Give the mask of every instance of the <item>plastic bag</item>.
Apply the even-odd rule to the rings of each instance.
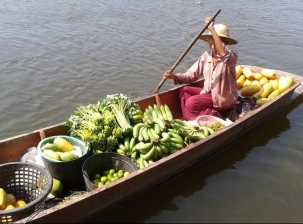
[[[31,147],[27,149],[27,153],[24,154],[21,158],[21,162],[29,162],[34,163],[36,164],[44,167],[44,164],[42,159],[38,152],[36,147]]]

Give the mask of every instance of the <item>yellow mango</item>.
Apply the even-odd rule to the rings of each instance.
[[[288,89],[293,83],[293,78],[292,76],[288,76],[284,77],[283,76],[279,78],[279,82],[278,86],[279,84],[278,89],[280,93],[281,93]]]
[[[53,140],[55,141],[53,142],[58,148],[61,152],[69,152],[76,149],[75,148],[71,143],[68,142],[68,141],[61,137],[57,137]]]
[[[251,96],[260,91],[260,87],[256,85],[252,85],[254,86],[247,86],[243,88],[242,87],[241,94],[243,96]]]
[[[266,98],[271,99],[279,95],[280,94],[279,90],[275,89],[268,95],[268,97]]]
[[[5,209],[3,210],[8,210],[16,208],[12,205],[6,205]]]
[[[16,197],[12,194],[6,194],[6,205],[14,205],[16,201]]]
[[[53,144],[55,143],[48,143],[50,142],[47,143],[41,147],[41,151],[44,151],[46,149],[50,149],[54,151],[58,151],[58,149],[57,145]]]
[[[242,87],[243,88],[247,86],[251,86],[252,81],[248,79],[246,79],[243,84]]]
[[[272,87],[276,90],[278,90],[279,82],[280,81],[276,78],[277,79],[269,80],[269,82],[274,86]]]
[[[243,75],[239,75],[241,76],[236,80],[238,88],[241,88],[242,87],[244,82],[245,82],[246,78],[244,74],[241,74]]]
[[[239,64],[238,66],[236,66],[235,70],[236,68],[236,79],[238,79],[242,73],[242,68]]]
[[[259,98],[258,100],[257,98],[256,104],[259,105],[263,105],[269,101],[271,99],[265,98]]]
[[[251,96],[254,98],[257,99],[261,98],[259,91]]]
[[[263,68],[260,73],[261,73],[261,75],[269,79],[275,79],[276,77],[275,71],[274,71],[270,69]]]
[[[244,74],[247,79],[252,80],[254,79],[254,76],[250,68],[246,67],[242,69],[242,73]]]
[[[59,154],[61,162],[62,161],[69,161],[79,158],[79,156],[74,154],[71,152],[56,152]]]
[[[270,81],[265,77],[262,77],[260,81],[259,81],[261,86],[262,86],[266,83]]]
[[[261,88],[262,87],[259,81],[257,80],[253,80],[251,84],[252,86],[255,85],[259,86]]]
[[[260,81],[262,78],[263,77],[260,73],[257,72],[253,73],[254,79],[255,80],[256,80]]]
[[[54,151],[49,149],[45,149],[43,152],[43,153],[45,156],[54,160],[61,161],[60,157],[58,153]]]
[[[264,84],[261,88],[259,92],[261,97],[261,98],[265,98],[274,90],[272,84],[269,82],[268,82]]]
[[[5,209],[6,205],[6,193],[4,189],[2,188],[0,188],[0,210],[1,210]]]
[[[53,182],[52,186],[51,193],[52,194],[56,196],[62,192],[64,187],[63,186],[62,182],[59,180],[55,178],[53,178]]]

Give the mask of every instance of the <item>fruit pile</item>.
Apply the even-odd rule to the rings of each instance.
[[[105,170],[102,172],[102,176],[98,173],[95,174],[93,179],[92,182],[94,184],[99,187],[100,187],[104,185],[108,184],[117,180],[123,177],[129,176],[130,172],[122,170],[111,169],[109,170]]]
[[[21,207],[26,205],[26,202],[23,200],[17,200],[15,196],[13,194],[7,193],[6,192],[3,188],[0,188],[0,210],[7,210]]]
[[[41,149],[44,155],[54,160],[61,161],[70,161],[79,158],[79,153],[75,146],[74,146],[62,137],[56,137],[53,142],[54,143],[49,143],[49,142],[42,146]]]
[[[178,119],[174,119],[169,107],[166,104],[158,106],[157,104],[149,105],[145,110],[142,116],[142,122],[137,123],[133,128],[132,136],[126,136],[118,146],[117,153],[132,158],[132,159],[139,169],[141,169],[156,161],[176,152],[184,148],[188,144],[198,141],[214,133],[214,130],[210,127],[204,125],[200,126],[193,126],[185,121]]]
[[[260,72],[252,72],[250,68],[246,67],[242,67],[238,65],[236,68],[236,75],[238,88],[241,89],[241,95],[245,97],[254,97],[256,100],[256,104],[261,105],[267,102],[271,99],[279,95],[290,87],[293,83],[293,76],[282,76],[278,78],[274,70],[264,68]]]

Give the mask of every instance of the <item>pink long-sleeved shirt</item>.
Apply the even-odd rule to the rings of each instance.
[[[235,69],[238,58],[238,52],[230,50],[224,45],[226,49],[226,54],[223,56],[218,56],[218,61],[216,66],[214,68],[212,61],[212,52],[208,51],[201,55],[197,62],[190,67],[185,73],[177,73],[174,79],[174,84],[184,84],[191,83],[199,79],[203,75],[205,80],[203,89],[200,94],[211,92],[213,101],[213,107],[218,110],[225,110],[231,108],[237,101],[238,93],[238,89],[236,81],[236,73]]]

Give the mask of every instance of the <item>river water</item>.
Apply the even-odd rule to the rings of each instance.
[[[102,1],[70,0],[0,0],[0,7],[0,92],[0,139],[8,138],[67,120],[77,106],[100,102],[109,94],[124,93],[134,97],[149,95],[162,79],[163,72],[170,69],[204,25],[204,18],[222,9],[215,22],[226,24],[230,30],[230,36],[238,40],[238,44],[229,47],[239,52],[239,63],[277,69],[301,75],[303,58],[303,5],[301,0],[286,1],[262,0],[248,1],[243,0],[233,1],[192,1],[159,0],[149,1],[121,0]],[[301,135],[303,128],[303,97],[301,96],[278,114],[217,155],[130,203],[112,213],[100,218],[94,222],[139,222],[148,223],[173,222],[303,222],[303,151]],[[185,71],[207,48],[207,44],[199,39],[174,71]],[[159,91],[174,87],[171,80],[167,80]]]

